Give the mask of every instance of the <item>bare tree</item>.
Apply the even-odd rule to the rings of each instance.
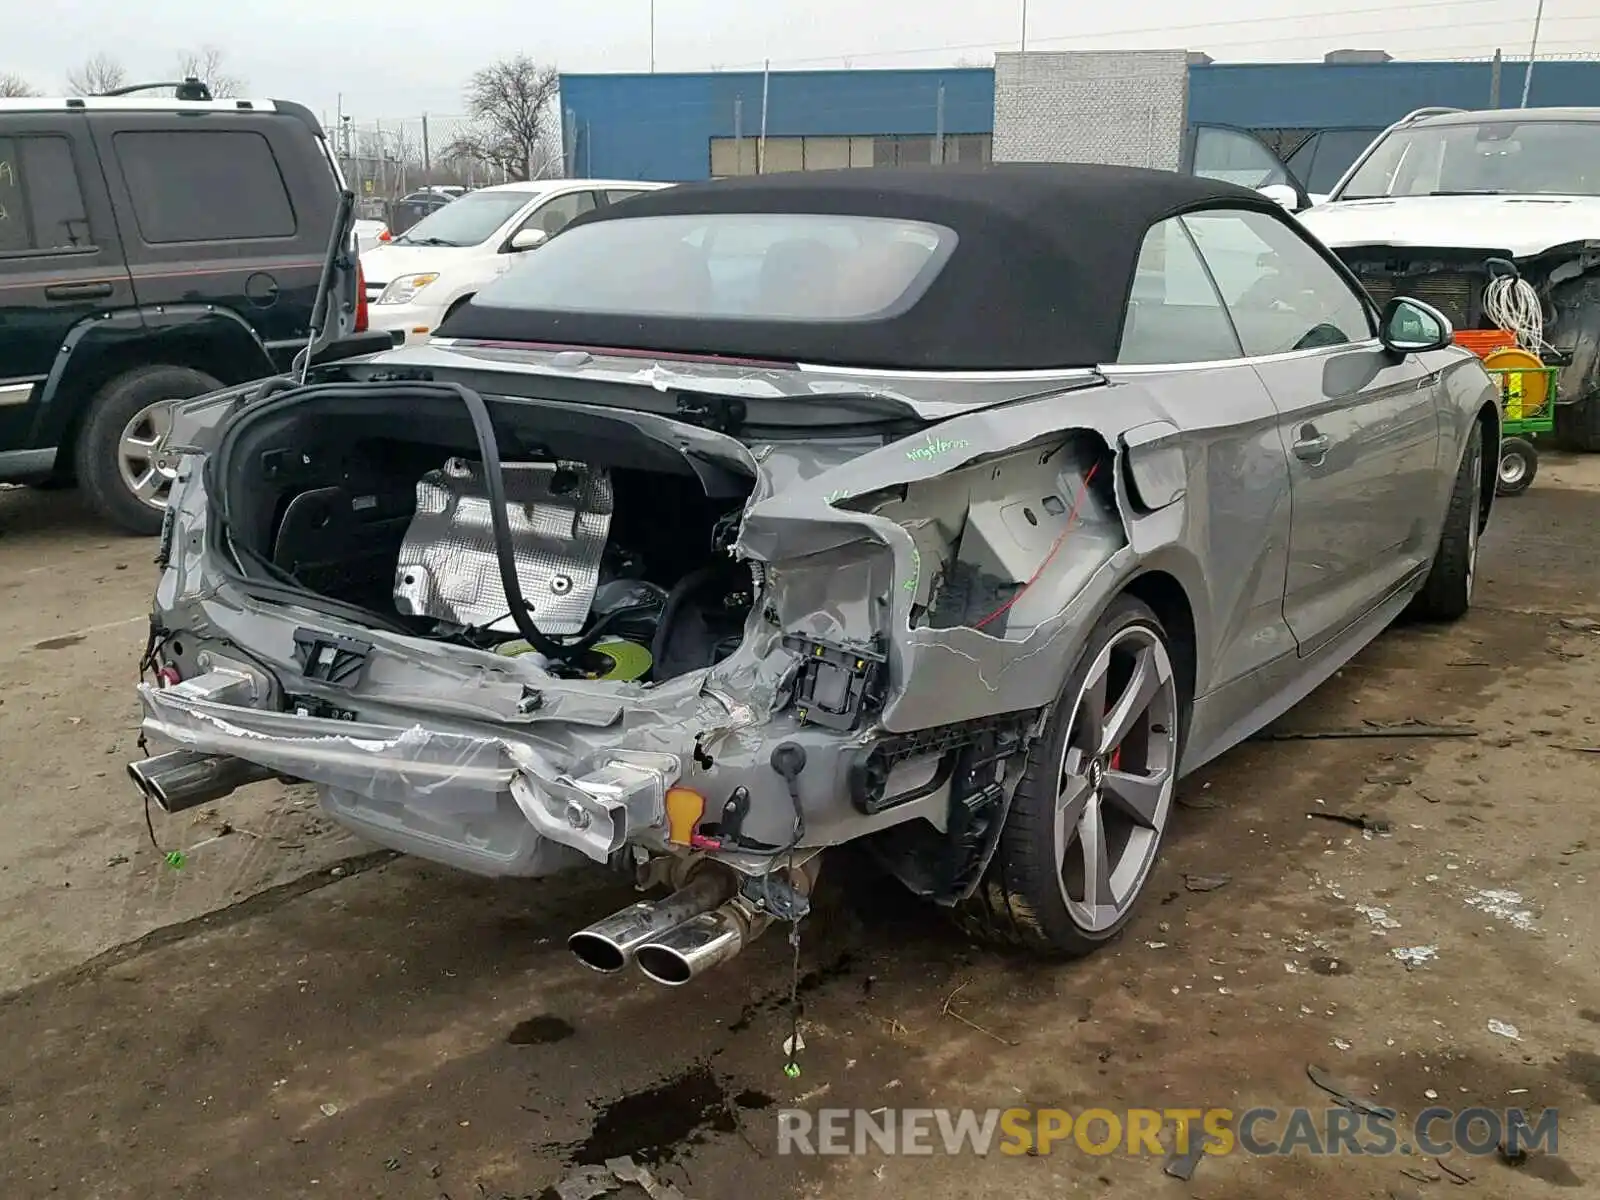
[[[18,75],[10,73],[0,73],[0,97],[7,98],[29,97],[37,94],[27,81]]]
[[[560,78],[554,69],[539,66],[528,56],[518,54],[475,72],[465,92],[472,123],[443,150],[443,158],[483,162],[509,179],[520,180],[550,176],[559,172],[560,158],[556,105]]]
[[[246,81],[241,77],[230,73],[224,69],[225,52],[216,46],[206,45],[196,50],[183,51],[178,60],[176,70],[178,78],[197,78],[207,85],[212,95],[217,98],[230,98],[240,96],[246,88]]]
[[[94,55],[81,66],[67,74],[67,89],[73,94],[81,96],[99,95],[119,87],[127,82],[127,72],[120,62],[104,52]]]

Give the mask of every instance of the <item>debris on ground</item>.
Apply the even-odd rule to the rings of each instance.
[[[1520,1041],[1521,1037],[1519,1029],[1514,1025],[1491,1017],[1487,1023],[1488,1032],[1513,1040]]]
[[[1163,1169],[1166,1175],[1184,1181],[1191,1180],[1199,1164],[1206,1155],[1207,1149],[1212,1140],[1210,1136],[1191,1129],[1187,1150],[1180,1152],[1175,1150],[1168,1158]]]
[[[962,983],[946,998],[941,1010],[941,1015],[951,1017],[971,1029],[1007,1046],[1013,1046],[1017,1044],[972,1021],[951,1007],[955,998],[968,984]]]
[[[1389,819],[1378,817],[1370,817],[1366,814],[1354,814],[1339,812],[1311,811],[1306,814],[1308,818],[1326,820],[1350,826],[1372,834],[1387,835],[1393,833],[1393,824]]]
[[[1370,721],[1360,726],[1319,730],[1296,730],[1270,731],[1255,735],[1251,740],[1325,740],[1363,738],[1463,738],[1479,736],[1480,730],[1470,725],[1427,724],[1419,721],[1411,721],[1394,724],[1386,724]]]
[[[1435,1159],[1436,1164],[1448,1175],[1452,1177],[1453,1181],[1460,1184],[1469,1184],[1476,1178],[1471,1172],[1463,1168],[1453,1166],[1442,1159]]]
[[[1510,889],[1475,889],[1464,899],[1467,905],[1525,932],[1534,932],[1537,928],[1534,914],[1521,894]]]
[[[1208,892],[1220,889],[1231,882],[1231,875],[1223,874],[1212,875],[1194,874],[1187,874],[1183,876],[1186,889],[1192,892]]]
[[[1385,931],[1400,928],[1400,923],[1389,915],[1386,909],[1377,906],[1362,904],[1356,904],[1356,910],[1368,919],[1375,931]]]
[[[1438,954],[1437,946],[1428,945],[1409,947],[1398,947],[1391,950],[1391,955],[1402,963],[1409,969],[1414,969],[1434,960]]]
[[[1372,1116],[1385,1120],[1393,1120],[1396,1114],[1394,1110],[1370,1104],[1353,1096],[1349,1091],[1334,1080],[1324,1068],[1314,1064],[1308,1064],[1305,1072],[1313,1084],[1331,1096],[1342,1106],[1362,1115]]]
[[[657,1182],[647,1168],[635,1164],[631,1157],[625,1156],[606,1160],[603,1166],[580,1166],[555,1186],[554,1191],[559,1200],[591,1200],[611,1194],[621,1187],[631,1184],[642,1190],[653,1200],[686,1200],[683,1194],[676,1186]]]

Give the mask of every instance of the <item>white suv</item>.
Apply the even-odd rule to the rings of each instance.
[[[670,185],[647,182],[585,179],[536,181],[493,186],[468,193],[434,212],[392,241],[381,243],[361,253],[371,329],[388,331],[397,345],[423,341],[437,328],[447,313],[515,264],[520,253],[534,249],[582,213],[622,202],[634,195]]]

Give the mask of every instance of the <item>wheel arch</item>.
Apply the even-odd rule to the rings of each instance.
[[[1181,711],[1180,754],[1184,744],[1196,694],[1198,674],[1198,634],[1194,607],[1187,590],[1176,576],[1161,568],[1151,568],[1131,578],[1118,594],[1130,595],[1145,604],[1155,613],[1169,637],[1174,668],[1178,676]]]
[[[274,365],[268,350],[245,320],[230,310],[200,305],[166,307],[162,310],[126,310],[81,322],[70,331],[44,384],[32,436],[38,444],[59,446],[58,467],[69,462],[91,398],[112,379],[139,367],[157,365],[194,368],[231,385],[272,373]]]
[[[1482,432],[1482,454],[1480,468],[1482,483],[1478,520],[1480,533],[1486,528],[1496,493],[1502,432],[1499,410],[1495,403],[1486,403],[1478,410],[1475,419]]]

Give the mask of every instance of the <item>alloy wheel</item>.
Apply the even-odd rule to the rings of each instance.
[[[1520,453],[1510,453],[1502,455],[1499,466],[1499,482],[1508,487],[1513,487],[1522,481],[1527,473],[1527,466],[1526,461]]]
[[[120,436],[117,449],[119,475],[130,493],[149,507],[165,510],[177,469],[177,460],[166,453],[162,444],[170,429],[175,401],[166,400],[154,403],[140,410],[125,426]]]
[[[1058,775],[1054,841],[1062,897],[1073,922],[1088,933],[1102,932],[1115,926],[1132,907],[1154,862],[1169,813],[1176,776],[1178,743],[1178,697],[1171,657],[1159,634],[1147,625],[1133,624],[1121,629],[1097,654],[1073,703],[1071,723]]]

